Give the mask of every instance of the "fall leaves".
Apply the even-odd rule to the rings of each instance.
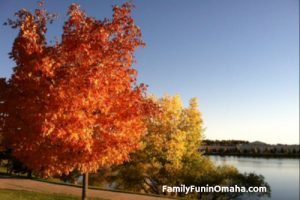
[[[112,169],[118,174],[112,176],[114,181],[118,183],[122,189],[134,190],[139,189],[148,192],[159,193],[163,184],[176,184],[182,181],[182,177],[185,171],[190,174],[191,169],[186,169],[188,165],[193,161],[190,160],[197,160],[201,155],[198,151],[203,135],[203,124],[201,114],[198,109],[197,101],[195,98],[191,99],[189,107],[185,108],[182,103],[179,95],[175,96],[165,96],[159,99],[154,99],[154,102],[160,107],[160,113],[147,119],[147,134],[142,139],[142,148],[136,151],[131,154],[131,160],[120,166]],[[199,166],[192,170],[198,170]]]
[[[10,55],[16,64],[12,76],[8,81],[0,78],[0,141],[7,150],[12,150],[13,155],[37,175],[44,176],[67,175],[71,172],[85,173],[86,178],[88,172],[95,172],[100,168],[113,166],[112,171],[116,168],[115,178],[113,182],[126,189],[137,190],[159,194],[161,184],[191,184],[204,183],[207,178],[207,174],[211,172],[212,182],[223,182],[233,170],[220,170],[198,152],[203,133],[202,128],[203,124],[196,99],[191,99],[189,107],[185,108],[182,104],[179,96],[172,97],[168,96],[158,99],[146,96],[147,87],[143,84],[137,84],[137,71],[132,68],[136,48],[144,45],[141,36],[141,31],[134,21],[131,16],[132,4],[126,3],[121,6],[114,6],[112,19],[98,20],[88,16],[75,3],[70,6],[68,12],[68,18],[64,23],[62,37],[53,45],[48,44],[46,39],[47,25],[53,21],[55,15],[49,13],[41,6],[32,13],[24,9],[17,12],[15,20],[8,20],[7,25],[19,30]]]
[[[134,49],[145,44],[141,39],[141,32],[131,17],[132,4],[126,3],[122,7],[114,6],[113,19],[100,21],[88,16],[75,4],[71,5],[68,12],[69,19],[64,24],[61,41],[52,46],[47,44],[45,37],[47,22],[53,20],[53,16],[40,7],[33,14],[26,10],[22,10],[16,13],[17,20],[9,20],[8,24],[20,30],[12,48],[11,57],[16,63],[12,77],[8,82],[3,81],[7,92],[1,105],[1,113],[3,113],[3,124],[4,143],[13,150],[14,155],[30,168],[44,176],[59,174],[66,174],[75,169],[83,172],[93,172],[102,166],[121,163],[128,158],[128,154],[137,148],[139,140],[146,130],[145,119],[156,111],[155,106],[151,100],[146,98],[146,85],[136,83],[137,72],[132,67]]]

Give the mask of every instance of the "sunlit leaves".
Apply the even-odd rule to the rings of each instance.
[[[47,22],[52,21],[53,17],[42,8],[37,9],[34,14],[24,9],[16,13],[17,19],[8,21],[9,25],[20,30],[14,43],[11,56],[16,63],[13,75],[8,83],[9,91],[5,96],[3,113],[6,113],[3,129],[6,147],[13,149],[14,155],[30,168],[42,175],[66,174],[75,169],[84,172],[96,171],[99,167],[108,165],[121,163],[128,158],[128,154],[138,147],[138,143],[146,128],[144,122],[146,117],[153,113],[155,107],[151,100],[145,98],[146,86],[136,84],[137,71],[130,66],[134,61],[133,57],[134,49],[145,44],[141,39],[141,32],[131,17],[132,4],[126,3],[120,7],[115,6],[112,20],[106,20],[100,21],[88,16],[75,4],[71,5],[68,12],[68,19],[64,25],[61,41],[52,46],[47,43],[45,37]]]
[[[197,100],[191,99],[189,107],[185,108],[181,101],[180,96],[164,96],[163,98],[154,100],[160,108],[159,114],[153,117],[147,118],[147,132],[142,141],[141,149],[131,154],[131,160],[123,165],[116,168],[117,176],[112,176],[114,182],[118,183],[120,188],[137,191],[143,190],[147,192],[160,193],[160,186],[164,184],[175,185],[179,183],[185,175],[186,170],[193,170],[201,172],[199,164],[201,162],[211,163],[203,159],[198,151],[202,137],[202,121],[201,114],[198,109]],[[194,167],[189,169],[188,165]],[[190,176],[190,171],[186,171]]]

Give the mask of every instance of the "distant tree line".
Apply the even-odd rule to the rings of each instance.
[[[216,145],[227,146],[231,146],[241,144],[249,144],[249,141],[239,140],[211,140],[205,139],[207,140],[203,140],[202,144],[205,145],[212,145],[210,146]]]
[[[299,158],[300,152],[299,145],[282,145],[284,144],[271,145],[260,142],[255,142],[251,143],[247,141],[237,140],[203,140],[201,145],[200,150],[203,154],[210,155],[231,155],[252,156],[275,157],[292,157]]]

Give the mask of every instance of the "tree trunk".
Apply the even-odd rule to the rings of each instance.
[[[32,178],[32,171],[31,170],[27,172],[27,176],[28,178]]]
[[[86,174],[83,174],[82,190],[82,200],[87,200],[88,183],[88,173],[84,173]]]

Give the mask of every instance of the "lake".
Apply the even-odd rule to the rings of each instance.
[[[229,164],[235,166],[241,172],[252,172],[263,175],[265,177],[265,181],[268,182],[271,188],[271,200],[299,200],[299,159],[279,158],[256,158],[248,157],[226,156],[210,156],[208,157],[217,164]]]

